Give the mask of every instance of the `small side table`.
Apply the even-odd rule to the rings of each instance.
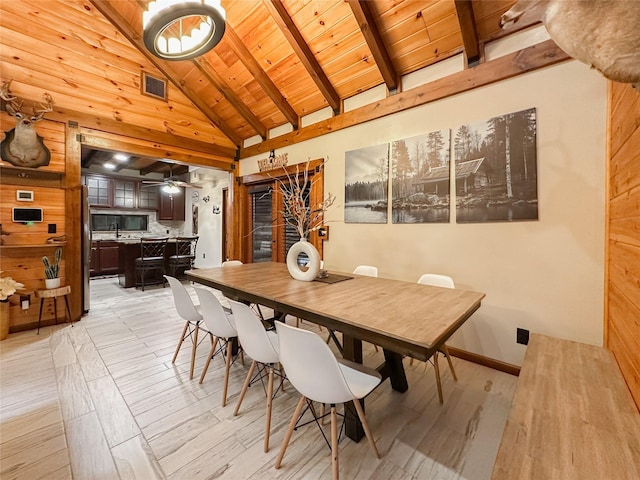
[[[57,298],[61,296],[64,297],[66,308],[66,312],[68,315],[70,323],[72,321],[67,296],[71,292],[71,287],[69,285],[51,289],[35,290],[35,296],[40,299],[39,317],[38,320],[37,335],[39,332],[41,321],[44,301],[48,298],[53,299],[55,320],[56,326],[58,322],[57,307]]]

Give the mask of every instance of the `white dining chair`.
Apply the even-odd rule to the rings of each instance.
[[[381,383],[381,376],[377,371],[355,363],[337,359],[322,339],[315,333],[288,325],[281,322],[275,322],[279,338],[280,360],[290,382],[301,396],[291,420],[274,467],[280,468],[289,442],[296,425],[300,419],[305,402],[315,418],[315,412],[310,402],[317,402],[330,405],[331,432],[330,439],[333,479],[339,480],[338,433],[338,425],[336,405],[352,401],[369,443],[378,459],[380,456],[360,401]]]
[[[233,340],[238,336],[235,326],[235,322],[231,314],[227,314],[213,292],[200,288],[193,287],[199,300],[204,323],[208,332],[211,343],[211,347],[199,381],[202,384],[212,359],[219,353],[224,353],[225,361],[225,369],[224,386],[222,394],[222,407],[226,406],[230,368],[232,361]]]
[[[267,331],[260,320],[249,306],[229,299],[234,318],[239,340],[245,353],[253,359],[244,383],[233,415],[237,417],[248,388],[251,384],[263,381],[264,377],[268,376],[266,395],[266,419],[264,441],[264,451],[268,453],[269,445],[272,405],[274,394],[274,379],[276,367],[281,380],[279,389],[283,386],[283,377],[279,362],[278,339],[275,331]],[[257,365],[258,373],[255,378],[251,378]]]
[[[378,277],[378,271],[377,267],[368,265],[359,265],[353,270],[353,274],[355,274],[373,277]]]
[[[189,379],[193,379],[196,351],[198,344],[198,333],[201,328],[201,323],[203,318],[198,308],[194,304],[189,294],[183,284],[178,279],[164,274],[164,278],[168,281],[172,291],[175,307],[178,314],[185,322],[178,344],[171,362],[173,364],[176,360],[179,352],[184,341],[187,337],[191,339],[192,345],[192,350]]]
[[[443,399],[441,380],[438,361],[438,357],[439,353],[443,353],[448,362],[453,378],[457,383],[457,376],[446,344],[443,344],[439,350],[434,353],[433,358],[434,371],[436,376],[436,380],[438,392],[439,400],[442,405]],[[427,273],[429,274],[424,274],[419,278],[417,283],[421,284],[453,289],[456,287],[452,277],[444,275]],[[413,359],[411,359],[410,364],[412,364]]]
[[[222,262],[221,266],[224,267],[232,267],[239,266],[244,264],[242,261],[238,260],[227,260]],[[255,309],[260,318],[260,319],[264,321],[264,316],[258,304],[251,304]]]

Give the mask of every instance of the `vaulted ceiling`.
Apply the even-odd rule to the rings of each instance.
[[[400,77],[464,51],[469,67],[483,62],[483,44],[505,34],[499,28],[499,17],[516,2],[512,0],[469,1],[463,0],[221,0],[227,14],[226,32],[219,46],[194,60],[168,62],[152,56],[142,44],[142,16],[147,0],[24,0],[0,2],[0,39],[3,81],[13,79],[11,89],[17,95],[36,101],[46,92],[54,96],[55,108],[52,117],[77,117],[88,127],[162,142],[167,135],[180,140],[185,148],[203,149],[224,160],[235,157],[246,139],[268,140],[270,129],[289,123],[294,131],[301,127],[301,117],[329,106],[334,116],[343,115],[343,100],[383,83],[391,96],[401,89]],[[143,96],[139,90],[142,70],[169,80],[168,101]]]

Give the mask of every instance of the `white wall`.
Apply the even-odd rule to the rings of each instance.
[[[603,340],[606,108],[606,82],[599,74],[576,62],[567,62],[557,66],[547,68],[292,146],[275,153],[288,153],[290,164],[322,157],[328,158],[324,190],[337,195],[336,205],[327,213],[331,239],[324,244],[324,264],[330,269],[350,272],[357,264],[375,264],[383,277],[414,281],[425,271],[453,275],[458,287],[487,293],[483,305],[448,343],[453,346],[513,364],[521,364],[526,347],[515,343],[516,327],[601,346]],[[450,224],[344,224],[344,155],[346,151],[486,119],[531,107],[537,108],[539,221],[456,225],[454,208]],[[257,171],[258,156],[240,161],[240,171],[243,176]]]
[[[198,205],[198,241],[194,266],[198,268],[209,268],[220,266],[222,261],[222,243],[223,239],[222,224],[222,213],[214,214],[213,210],[214,206],[222,207],[222,189],[228,187],[229,174],[226,172],[206,169],[209,180],[201,183],[202,189],[197,189],[199,196]],[[192,199],[193,188],[187,188],[185,207],[185,232],[192,235],[192,207],[194,203]],[[206,196],[210,197],[208,203],[203,200]]]

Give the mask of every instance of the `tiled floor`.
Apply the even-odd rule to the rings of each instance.
[[[62,325],[10,335],[0,346],[0,478],[4,479],[160,479],[318,479],[331,477],[330,454],[315,425],[295,431],[281,469],[274,470],[275,459],[298,396],[291,386],[274,399],[270,452],[263,453],[264,393],[260,386],[250,388],[239,416],[233,417],[233,410],[250,362],[232,365],[227,407],[220,407],[224,363],[216,357],[202,385],[197,384],[209,347],[208,340],[199,347],[194,380],[188,378],[191,344],[185,343],[175,365],[170,362],[183,325],[175,311],[170,289],[150,288],[145,292],[120,288],[114,279],[93,280],[91,313],[73,326]],[[405,361],[410,389],[404,395],[393,391],[386,381],[367,398],[367,415],[383,459],[377,460],[364,440],[356,444],[346,437],[340,443],[340,470],[342,479],[457,479],[480,480],[489,478],[517,381],[515,377],[454,358],[459,381],[452,381],[446,362],[442,362],[445,404],[439,404],[431,365]],[[376,366],[383,356],[366,343],[365,364]],[[305,322],[303,326],[317,332],[317,326]]]

